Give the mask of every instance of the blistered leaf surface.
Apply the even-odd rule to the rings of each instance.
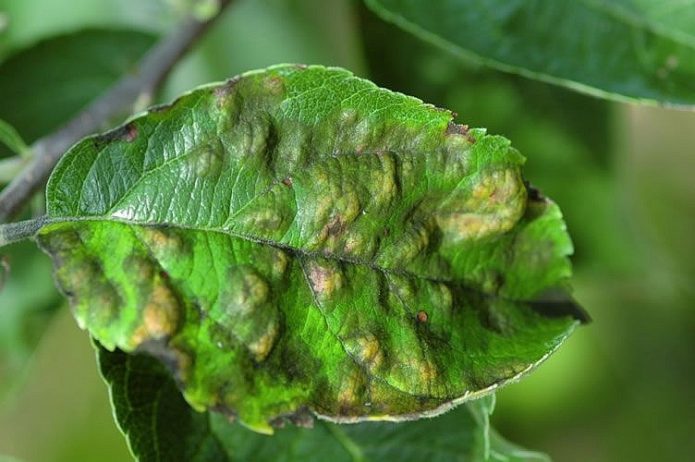
[[[192,91],[168,107],[157,108],[110,133],[81,141],[65,156],[52,175],[47,190],[48,221],[37,238],[55,260],[57,281],[69,298],[78,322],[108,349],[148,352],[160,358],[172,371],[188,402],[198,410],[213,409],[264,433],[284,420],[307,423],[312,413],[339,422],[410,419],[438,413],[520,377],[549,355],[569,334],[578,321],[527,301],[564,282],[570,271],[567,255],[572,249],[557,205],[526,189],[520,170],[523,160],[506,139],[452,123],[451,113],[378,87],[343,70],[319,67],[279,66]]]

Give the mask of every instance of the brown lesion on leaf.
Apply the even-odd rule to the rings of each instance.
[[[256,362],[261,362],[267,358],[276,342],[279,334],[279,326],[277,322],[270,322],[268,325],[264,333],[259,337],[254,340],[247,345],[247,349],[251,352]]]
[[[273,428],[284,428],[287,423],[302,428],[313,428],[315,419],[314,416],[309,409],[303,406],[293,413],[291,414],[279,416],[269,422]]]
[[[427,312],[423,310],[421,310],[417,312],[416,318],[418,322],[422,324],[427,323],[429,317]]]
[[[292,178],[288,176],[281,181],[283,185],[284,185],[289,188],[290,188],[293,186],[293,182]]]
[[[241,277],[241,284],[233,300],[235,306],[231,308],[242,314],[249,314],[253,312],[268,299],[269,293],[269,287],[265,280],[259,275],[254,272],[245,272]]]
[[[146,353],[160,360],[173,376],[180,388],[183,388],[186,381],[193,362],[190,354],[172,345],[169,338],[163,338],[161,339],[149,339],[138,345],[135,351],[139,353]]]
[[[115,141],[124,141],[129,143],[134,141],[138,136],[138,128],[134,122],[130,122],[113,129],[97,137],[93,138],[93,141],[96,147],[104,146]]]
[[[281,326],[277,307],[273,302],[270,283],[252,267],[242,266],[229,269],[228,282],[222,289],[214,309],[210,312],[210,316],[226,334],[231,336],[247,349],[255,362],[262,362],[268,358],[281,333]],[[286,262],[280,264],[285,267]]]
[[[341,215],[334,215],[330,220],[325,226],[325,231],[328,237],[335,237],[340,235],[344,233],[347,227],[347,224]]]
[[[466,124],[458,124],[450,120],[445,131],[445,135],[449,136],[450,135],[459,135],[463,136],[472,144],[476,142],[475,138],[470,134],[469,130],[469,126]]]
[[[226,405],[219,402],[215,404],[208,407],[210,410],[222,415],[226,418],[229,423],[234,423],[238,418],[237,413]]]
[[[483,173],[470,192],[469,198],[466,204],[471,210],[488,208],[491,205],[498,205],[512,202],[518,195],[523,186],[517,171],[510,169],[496,170]]]
[[[193,148],[188,155],[188,162],[195,175],[199,177],[209,177],[217,175],[221,172],[224,166],[225,156],[225,151],[224,147],[218,138],[215,138],[210,141],[204,143]]]
[[[439,371],[435,364],[425,358],[421,357],[422,352],[412,352],[412,356],[405,357],[400,359],[399,366],[402,370],[404,376],[408,378],[411,382],[410,386],[414,389],[424,391],[432,389],[435,382],[439,376]]]
[[[158,227],[138,227],[138,236],[149,248],[154,255],[178,255],[191,253],[188,244],[182,236],[174,230],[170,228],[160,226]]]
[[[263,87],[266,92],[271,95],[276,96],[282,95],[285,91],[285,87],[283,79],[280,76],[271,74],[263,79]]]
[[[65,256],[62,251],[52,248],[57,253],[51,253],[56,267],[55,274],[56,281],[61,291],[67,298],[79,327],[92,331],[96,331],[117,321],[120,313],[120,307],[123,301],[112,282],[107,279],[100,264],[97,260],[85,255],[74,255],[70,258]],[[104,343],[113,343],[108,339],[104,339]],[[44,248],[49,248],[44,241]]]
[[[72,291],[74,293],[85,293],[88,295],[82,299],[72,299],[75,316],[82,329],[87,328],[91,331],[95,331],[108,325],[114,322],[118,317],[122,300],[114,286],[105,277],[87,269],[88,278],[84,279],[74,279],[83,282],[76,282]],[[74,274],[72,277],[79,278],[80,274]],[[69,287],[66,283],[65,288]]]
[[[308,229],[321,229],[318,233],[307,236],[307,247],[312,249],[322,247],[326,250],[336,251],[339,243],[351,224],[358,218],[363,209],[354,185],[345,179],[330,175],[325,172],[316,172],[312,179],[311,190],[320,192],[315,203],[311,204],[310,214],[306,218]]]
[[[162,339],[172,336],[177,330],[181,312],[183,308],[177,296],[164,280],[158,276],[153,283],[151,290],[141,311],[140,325],[136,329],[131,338],[131,343],[135,346],[139,345],[145,341]]]
[[[133,123],[132,122],[125,125],[125,131],[123,139],[128,142],[132,142],[133,141],[137,138],[138,134],[138,130],[137,126]]]
[[[438,224],[448,240],[455,241],[471,238],[475,239],[506,232],[512,228],[523,214],[526,202],[526,190],[518,172],[512,169],[505,169],[482,173],[473,186],[467,191],[465,198],[456,197],[442,207],[435,215]]]
[[[447,126],[445,133],[448,135],[453,134],[468,135],[469,126],[466,124],[458,124],[452,121],[450,121]]]
[[[345,347],[349,350],[352,357],[358,364],[367,368],[367,370],[373,370],[378,368],[384,364],[385,356],[382,345],[377,337],[372,333],[369,333],[355,338],[345,339],[344,342]]]
[[[218,106],[224,106],[227,102],[227,97],[234,91],[234,87],[241,81],[241,76],[236,76],[227,80],[222,84],[216,87],[213,92],[214,97],[218,100]]]
[[[404,231],[398,240],[387,246],[382,245],[382,257],[386,254],[393,265],[407,265],[424,252],[432,243],[436,236],[436,231],[437,223],[431,216],[427,216],[419,212],[419,208],[416,207],[409,213],[410,217],[404,221],[403,227]]]
[[[272,270],[272,274],[276,277],[280,277],[286,272],[290,259],[286,252],[282,250],[278,249],[273,249],[272,254],[271,260],[272,264],[271,268]]]
[[[528,200],[532,202],[536,202],[543,203],[549,201],[541,192],[541,191],[532,185],[527,181],[523,181],[527,191]]]
[[[142,255],[134,254],[130,254],[122,263],[123,271],[127,274],[134,274],[138,281],[149,281],[153,279],[155,275],[155,265],[149,258]]]
[[[364,380],[364,373],[361,369],[352,367],[349,370],[348,374],[344,376],[340,383],[339,387],[336,391],[336,402],[338,406],[338,413],[341,415],[352,415],[355,413],[354,409],[362,406],[363,394],[365,386]]]
[[[344,283],[342,272],[335,262],[323,261],[320,263],[316,261],[312,261],[307,264],[307,277],[313,291],[317,298],[322,299],[327,299],[333,296],[336,292],[342,288]]]

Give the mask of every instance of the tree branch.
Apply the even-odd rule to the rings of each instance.
[[[154,94],[174,66],[185,54],[194,42],[204,33],[232,0],[220,0],[218,14],[205,22],[190,18],[186,20],[171,33],[162,39],[142,58],[135,73],[127,75],[122,78],[101,96],[93,101],[70,121],[55,132],[36,141],[31,147],[32,159],[25,169],[0,193],[0,223],[4,222],[19,211],[27,200],[45,183],[56,164],[69,147],[82,138],[102,128],[109,119],[125,112],[131,112],[132,106],[142,94]]]

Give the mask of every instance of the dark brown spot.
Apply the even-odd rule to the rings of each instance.
[[[282,182],[284,185],[291,188],[293,184],[291,177],[288,177],[284,179],[283,178]]]
[[[228,407],[223,404],[217,404],[210,407],[211,410],[216,412],[225,416],[230,423],[234,423],[237,418],[236,412],[232,410]]]
[[[346,230],[347,226],[342,216],[339,215],[332,218],[330,222],[326,226],[326,231],[329,236],[336,236],[342,234]]]
[[[226,81],[222,84],[214,89],[214,96],[219,99],[223,100],[231,93],[233,89],[236,85],[241,79],[241,77],[237,76]]]
[[[173,347],[169,343],[169,338],[160,338],[158,339],[149,339],[138,345],[135,351],[139,353],[146,353],[160,360],[162,363],[173,376],[176,382],[181,386],[187,374],[190,363],[190,355]]]
[[[313,428],[314,424],[314,417],[308,409],[304,408],[300,408],[293,414],[288,417],[291,423],[298,427],[307,428]]]
[[[417,321],[421,323],[426,323],[428,320],[428,315],[425,311],[421,310],[417,313]]]
[[[524,183],[526,187],[528,195],[528,199],[533,202],[544,202],[547,200],[546,199],[539,190],[531,185],[528,181],[524,181]]]
[[[134,122],[131,122],[127,124],[116,128],[103,134],[103,135],[93,138],[94,146],[98,149],[114,141],[121,141],[132,142],[137,138],[138,130]]]
[[[467,136],[468,134],[469,126],[464,124],[457,124],[453,122],[449,122],[449,123],[446,130],[446,134],[448,135],[455,134]]]
[[[123,135],[123,139],[128,142],[132,142],[133,141],[137,138],[138,134],[138,130],[136,126],[132,123],[130,123],[125,126],[125,131]]]

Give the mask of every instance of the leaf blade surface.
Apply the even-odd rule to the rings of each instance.
[[[693,109],[695,102],[695,89],[693,85],[695,54],[695,15],[691,6],[675,0],[657,2],[592,0],[568,1],[537,0],[533,1],[492,1],[442,0],[431,2],[419,2],[415,0],[366,0],[367,5],[383,18],[426,40],[434,43],[460,56],[478,61],[497,69],[556,84],[604,98]]]

